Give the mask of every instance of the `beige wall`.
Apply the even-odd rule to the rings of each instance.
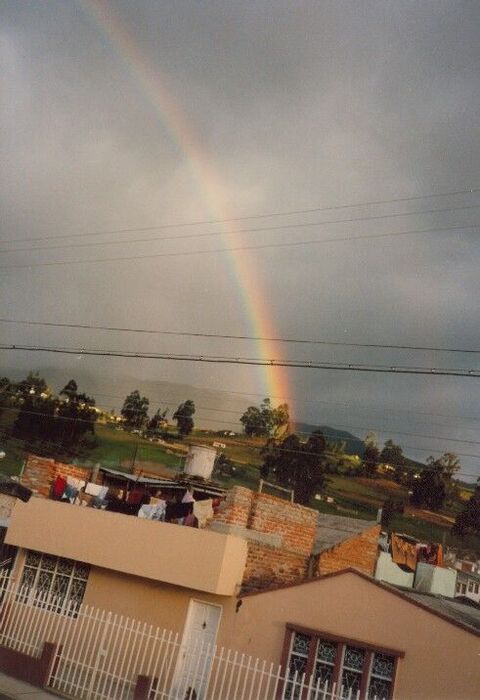
[[[225,612],[223,621],[224,633],[228,630],[236,649],[278,663],[281,658],[286,622],[379,646],[405,652],[404,658],[400,660],[395,688],[395,698],[410,699],[416,698],[437,700],[441,698],[468,700],[479,697],[480,681],[480,637],[451,624],[354,573],[348,572],[301,585],[244,597],[238,613]]]
[[[191,588],[183,588],[102,569],[94,568],[90,574],[84,599],[84,603],[147,622],[182,634],[190,600],[197,600],[222,607],[222,618],[226,619],[228,628],[235,613],[236,598],[203,593]],[[221,625],[218,640],[218,644],[225,644],[229,636]],[[229,645],[233,644],[235,640],[230,640]],[[192,571],[192,579],[196,575]]]
[[[104,568],[186,587],[194,585],[196,590],[223,595],[233,595],[241,582],[246,560],[247,544],[239,538],[198,529],[140,519],[135,517],[38,498],[31,498],[28,503],[16,502],[5,541],[10,544],[84,562]]]

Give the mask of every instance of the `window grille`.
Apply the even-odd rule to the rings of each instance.
[[[74,609],[79,607],[83,600],[90,569],[88,565],[83,563],[34,551],[27,551],[26,558],[20,584],[20,595],[27,602],[34,605],[51,601],[51,610],[60,613],[67,603],[75,603]]]
[[[396,657],[381,651],[377,651],[326,637],[321,634],[308,633],[292,630],[287,663],[287,669],[289,680],[285,697],[293,700],[301,696],[301,680],[304,673],[307,681],[312,674],[314,687],[330,687],[335,683],[339,689],[342,698],[354,698],[358,696],[370,700],[389,700],[392,696],[396,661]]]

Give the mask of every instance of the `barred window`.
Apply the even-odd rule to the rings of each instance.
[[[43,606],[47,605],[56,612],[61,612],[68,609],[72,611],[77,610],[83,600],[90,569],[89,565],[72,560],[30,550],[27,554],[20,584],[20,595],[32,603]]]
[[[296,630],[290,627],[287,631],[287,648],[286,669],[288,680],[285,689],[285,699],[294,700],[302,697],[302,689],[308,684],[319,689],[331,689],[335,682],[340,697],[354,699],[358,697],[364,700],[388,700],[392,699],[396,662],[400,652],[390,654],[382,650],[373,648],[369,645],[363,646],[359,643],[340,640],[321,633]]]

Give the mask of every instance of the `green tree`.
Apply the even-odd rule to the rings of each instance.
[[[413,487],[413,491],[410,499],[413,505],[435,511],[440,509],[444,506],[446,498],[446,490],[445,481],[440,470],[435,468],[425,468],[422,472],[419,478],[415,480]]]
[[[143,426],[148,416],[149,399],[144,396],[140,396],[139,390],[135,390],[126,397],[121,410],[121,414],[127,426],[133,429],[141,429]]]
[[[160,433],[164,430],[167,423],[166,417],[169,409],[166,409],[162,412],[159,407],[155,413],[148,422],[146,427],[148,436],[152,436],[156,435]]]
[[[79,393],[76,381],[71,379],[61,391],[55,420],[57,441],[67,447],[72,447],[76,448],[86,435],[93,435],[97,414],[95,408],[95,399],[83,393]],[[94,445],[91,439],[84,441],[85,450],[89,444]]]
[[[287,436],[279,443],[271,438],[262,451],[264,462],[261,469],[262,476],[267,479],[271,474],[279,484],[294,490],[296,502],[307,505],[315,492],[322,491],[326,485],[325,466],[325,457],[326,441],[321,431],[315,431],[309,438],[306,443],[302,443],[297,435],[293,434]]]
[[[40,377],[38,373],[30,371],[25,379],[22,380],[14,385],[16,394],[22,398],[26,398],[27,395],[32,395],[41,396],[42,394],[51,393],[44,378]]]
[[[441,475],[445,488],[445,501],[450,504],[454,503],[458,497],[458,487],[453,478],[454,474],[460,470],[460,462],[458,456],[450,451],[437,458],[430,456],[427,460],[428,467],[438,471]]]
[[[405,457],[401,446],[396,444],[390,439],[385,442],[385,443],[379,457],[380,463],[393,467],[394,471],[393,478],[398,483],[402,483],[404,474],[404,469],[406,462]]]
[[[368,432],[365,438],[364,442],[363,469],[366,476],[371,477],[376,476],[377,468],[380,458],[380,451],[378,447],[376,435],[372,432]]]
[[[264,437],[268,435],[268,431],[263,419],[262,414],[259,408],[255,406],[249,406],[239,420],[243,425],[245,434],[250,437]]]
[[[239,420],[243,424],[245,435],[253,437],[269,437],[273,435],[288,430],[289,420],[289,409],[286,403],[280,405],[276,408],[271,407],[271,402],[269,398],[265,398],[259,406],[249,406]]]
[[[480,535],[480,480],[479,478],[474,492],[470,499],[466,504],[462,511],[457,515],[455,524],[452,529],[453,533],[462,537],[471,534]]]
[[[57,396],[51,393],[44,380],[30,373],[29,377],[21,383],[21,396],[18,400],[21,406],[20,411],[14,425],[13,433],[15,437],[36,445],[42,452],[58,456],[64,453],[72,457],[95,446],[94,427],[97,417],[95,409],[95,400],[83,393],[79,393],[77,383],[72,378]],[[33,375],[34,382],[30,381]]]
[[[225,476],[230,477],[235,473],[235,467],[231,461],[226,454],[222,452],[217,457],[215,461],[214,468],[214,474],[221,476]]]
[[[182,437],[190,434],[194,427],[193,415],[195,414],[195,403],[191,400],[187,400],[178,407],[173,416],[173,418],[177,423],[177,428],[178,432]]]

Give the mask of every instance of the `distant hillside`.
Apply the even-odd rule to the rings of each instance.
[[[348,431],[340,430],[330,426],[324,425],[314,425],[303,423],[292,423],[292,431],[299,433],[311,433],[316,430],[321,430],[328,441],[335,443],[345,442],[345,450],[346,454],[363,456],[364,452],[364,444],[362,440]]]
[[[331,426],[323,425],[316,426],[311,424],[301,423],[292,423],[292,431],[302,433],[311,433],[315,430],[321,430],[327,439],[331,442],[337,443],[345,442],[345,450],[346,454],[355,455],[362,457],[364,453],[364,443],[360,438],[347,431],[337,429]],[[421,469],[425,467],[423,463],[413,460],[406,456],[406,465],[416,469]]]

